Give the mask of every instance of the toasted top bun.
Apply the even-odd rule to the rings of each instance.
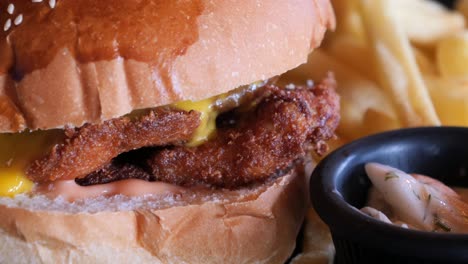
[[[123,197],[106,198],[102,197],[85,201],[81,204],[73,204],[59,200],[51,201],[43,197],[0,198],[0,263],[283,263],[291,255],[308,203],[308,181],[304,174],[296,171],[288,174],[274,181],[250,188],[234,191],[218,190],[207,193],[194,191],[181,196],[172,197],[136,197],[132,199]]]
[[[0,132],[14,132],[26,129],[48,129],[94,123],[124,115],[136,109],[150,108],[183,100],[198,100],[226,92],[234,88],[280,74],[306,61],[308,53],[320,44],[327,27],[334,27],[335,21],[329,0],[308,0],[221,1],[202,0],[180,1],[140,0],[63,0],[35,2],[30,0],[0,0],[0,117]]]

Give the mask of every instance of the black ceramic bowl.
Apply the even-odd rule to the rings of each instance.
[[[331,154],[320,163],[314,171],[311,181],[311,196],[313,204],[319,215],[330,227],[336,250],[335,263],[468,263],[468,235],[434,233],[404,229],[393,225],[384,223],[367,216],[356,209],[364,206],[371,183],[365,173],[364,164],[368,162],[377,162],[398,168],[404,171],[429,175],[451,186],[468,187],[468,128],[446,127],[437,127],[433,128],[419,128],[394,131],[367,137],[344,146]]]

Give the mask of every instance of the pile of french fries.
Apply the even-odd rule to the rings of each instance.
[[[302,83],[309,79],[318,80],[322,78],[330,71],[334,72],[338,83],[338,91],[341,96],[342,120],[337,132],[339,139],[336,146],[369,134],[405,127],[449,125],[468,126],[468,31],[465,27],[465,17],[468,17],[468,0],[457,1],[456,10],[450,10],[432,0],[332,0],[337,18],[337,30],[329,34],[321,48],[310,55],[308,63],[288,73],[282,78],[282,82]]]
[[[332,0],[337,18],[337,30],[329,34],[321,47],[310,55],[308,63],[285,74],[279,81],[283,83],[305,84],[309,80],[320,80],[330,71],[334,73],[338,83],[338,92],[341,96],[341,123],[337,131],[338,139],[331,145],[332,149],[352,140],[371,134],[405,127],[451,125],[468,126],[468,30],[465,26],[465,20],[468,16],[468,0],[458,0],[455,10],[448,10],[437,2],[429,0]],[[331,236],[325,224],[321,222],[314,211],[310,210],[306,221],[303,253],[293,260],[293,264],[332,263],[334,252]]]

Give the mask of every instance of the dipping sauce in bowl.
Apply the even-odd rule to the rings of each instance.
[[[367,204],[361,211],[372,217],[387,223],[392,223],[402,227],[425,231],[438,232],[468,233],[468,204],[466,200],[452,189],[441,182],[427,176],[416,174],[411,175],[395,168],[377,163],[366,163],[365,168],[366,172],[373,185],[369,191]]]
[[[311,183],[311,194],[312,202],[319,215],[330,228],[336,250],[335,263],[468,263],[468,236],[452,221],[453,215],[439,215],[443,210],[450,212],[452,205],[446,207],[436,204],[435,194],[440,195],[440,191],[432,190],[423,194],[421,186],[416,178],[424,176],[416,176],[412,189],[419,195],[420,201],[410,188],[406,188],[401,195],[391,194],[398,206],[407,206],[405,218],[401,217],[395,218],[383,208],[381,212],[394,224],[389,224],[363,213],[360,209],[366,207],[370,197],[369,193],[373,185],[366,172],[366,163],[379,163],[393,168],[388,170],[380,167],[374,172],[387,174],[381,180],[385,185],[401,173],[408,172],[421,175],[428,175],[440,182],[440,186],[468,187],[468,128],[448,127],[434,127],[398,130],[372,136],[355,141],[338,149],[319,163],[312,176]],[[434,214],[422,221],[425,212],[438,212],[439,224]],[[422,207],[429,198],[434,207],[427,211]],[[448,195],[451,191],[443,190],[444,195],[451,199],[456,196]],[[414,196],[410,203],[405,200],[397,200],[405,197]],[[436,224],[439,228],[433,233]],[[460,213],[461,220],[465,213]],[[398,173],[393,169],[398,167]]]

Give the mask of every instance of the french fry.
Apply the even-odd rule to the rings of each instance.
[[[451,78],[431,77],[427,77],[426,82],[428,85],[430,93],[436,109],[444,125],[463,126],[468,126],[468,78]]]
[[[398,23],[398,19],[396,15],[396,5],[394,1],[378,0],[359,0],[365,29],[371,43],[371,47],[374,52],[376,61],[379,78],[381,84],[391,96],[395,106],[399,111],[399,115],[405,126],[440,125],[440,121],[437,115],[419,69],[418,68],[415,57],[408,38],[403,31],[402,25]]]
[[[468,0],[458,0],[455,5],[455,9],[462,14],[465,18],[466,19],[468,19]]]
[[[427,52],[415,47],[413,47],[413,51],[419,68],[422,74],[425,75],[435,76],[439,74],[435,61],[429,56],[428,56]]]
[[[425,45],[433,45],[439,40],[445,37],[463,30],[465,25],[465,21],[462,14],[447,9],[439,3],[435,1],[421,0],[391,0],[396,9],[392,16],[398,17],[402,24],[402,28],[408,36],[412,42]]]
[[[468,76],[468,30],[460,33],[453,35],[439,42],[436,49],[437,63],[439,70],[443,77],[455,77]]]
[[[305,239],[303,247],[303,253],[296,257],[291,261],[291,264],[322,264],[329,263],[329,260],[334,258],[335,251],[333,246],[332,239],[328,226],[321,220],[315,210],[312,207],[308,212],[306,216],[306,220],[304,233]]]
[[[332,2],[335,12],[337,20],[337,26],[336,33],[339,35],[349,35],[355,38],[363,39],[365,36],[364,32],[361,18],[358,11],[358,6],[355,0],[332,0]]]
[[[373,55],[370,51],[368,45],[364,39],[342,34],[335,37],[326,48],[327,53],[337,59],[341,62],[351,67],[362,76],[368,79],[373,81],[377,81],[377,75],[374,69],[371,65],[373,61]]]

